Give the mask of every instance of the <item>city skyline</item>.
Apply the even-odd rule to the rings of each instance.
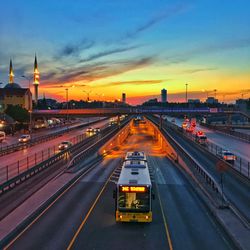
[[[217,98],[221,101],[231,102],[237,98],[244,97],[249,97],[250,75],[250,35],[249,31],[250,19],[249,14],[250,4],[246,1],[223,1],[219,3],[215,1],[170,1],[166,3],[159,1],[145,1],[142,9],[141,4],[130,1],[123,3],[100,1],[94,7],[90,1],[75,1],[74,5],[69,1],[54,2],[38,1],[31,3],[13,0],[11,6],[6,2],[1,2],[0,6],[3,12],[0,18],[0,41],[1,47],[6,49],[0,51],[0,82],[8,83],[8,75],[9,59],[12,58],[15,75],[15,81],[23,87],[29,85],[21,76],[31,76],[34,57],[36,52],[39,61],[40,81],[39,91],[40,97],[45,93],[49,97],[61,100],[65,100],[65,88],[69,88],[70,99],[86,99],[86,95],[83,91],[91,91],[92,99],[99,99],[97,94],[104,95],[105,99],[114,98],[119,99],[122,93],[126,91],[128,103],[135,104],[140,103],[154,97],[159,98],[161,89],[167,88],[169,101],[185,101],[185,84],[188,83],[188,98],[199,98],[204,101],[208,94],[214,96],[213,90],[217,88]]]

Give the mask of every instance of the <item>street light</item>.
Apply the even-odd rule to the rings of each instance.
[[[188,87],[188,83],[184,84],[186,85],[186,104],[188,102],[187,99],[187,93]]]
[[[83,90],[83,93],[84,91],[87,95],[87,102],[91,101],[90,100],[89,95],[90,97],[90,93],[93,91],[89,90],[91,91],[87,91]]]
[[[214,94],[216,100],[216,95],[217,89],[214,89]]]
[[[29,131],[31,136],[32,130],[32,100],[30,87],[30,83],[33,78],[34,77],[27,77],[24,75],[21,76],[21,77],[26,79],[27,81],[28,79],[29,87],[29,92],[30,90],[29,99],[29,119],[30,117],[29,126]],[[31,100],[30,98],[31,96]]]
[[[68,115],[68,111],[69,107],[68,102],[68,88],[65,89],[66,93],[66,103],[67,115],[67,123],[69,119],[68,118],[69,118]]]

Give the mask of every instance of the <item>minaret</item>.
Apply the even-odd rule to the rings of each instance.
[[[34,69],[34,83],[33,81],[34,89],[34,99],[35,97],[34,101],[37,106],[38,98],[38,93],[39,77],[39,73],[38,69],[37,58],[35,54]]]
[[[9,83],[12,84],[14,83],[14,75],[13,70],[12,61],[10,58],[9,72]]]

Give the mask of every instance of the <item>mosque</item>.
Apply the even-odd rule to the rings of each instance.
[[[29,111],[33,110],[32,109],[32,94],[30,90],[30,88],[23,88],[18,84],[14,82],[14,72],[12,62],[12,60],[10,60],[9,71],[9,83],[7,84],[2,88],[0,88],[0,112],[3,112],[8,106],[9,105],[18,105],[23,108],[24,108]],[[33,72],[34,78],[33,84],[34,88],[34,102],[36,106],[38,98],[39,74],[37,61],[37,57],[35,55],[34,68],[34,74]]]

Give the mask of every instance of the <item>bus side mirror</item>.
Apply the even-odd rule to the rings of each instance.
[[[155,195],[156,194],[152,193],[152,199],[155,200]]]
[[[113,190],[113,197],[115,200],[116,196],[116,190]]]

